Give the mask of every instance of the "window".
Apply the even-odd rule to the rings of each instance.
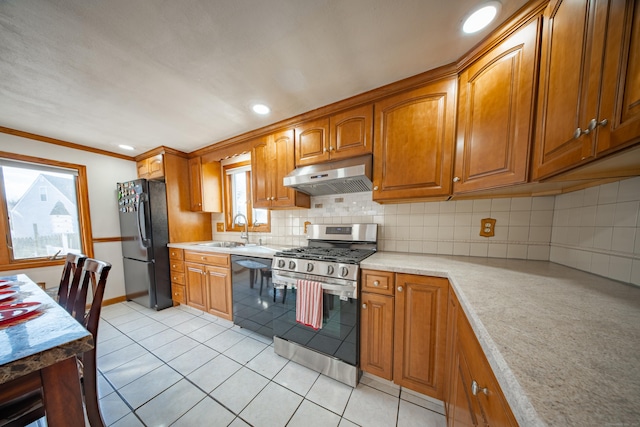
[[[251,169],[249,160],[224,166],[225,180],[225,201],[226,231],[244,231],[244,219],[241,217],[237,218],[237,224],[233,223],[233,219],[239,214],[243,215],[247,218],[249,225],[249,231],[253,231],[270,232],[270,215],[268,210],[264,209],[256,209],[252,207],[251,180]]]
[[[89,228],[85,166],[75,165],[7,153],[0,153],[0,189],[2,194],[0,208],[4,221],[0,221],[0,229],[4,233],[7,244],[5,248],[0,248],[0,269],[46,266],[50,264],[59,264],[61,259],[69,252],[90,254],[90,233],[84,231]]]

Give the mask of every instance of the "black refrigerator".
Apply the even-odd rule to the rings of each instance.
[[[169,264],[167,203],[165,182],[159,181],[151,181],[143,179],[119,183],[117,187],[125,282],[126,299],[156,310],[160,310],[172,306]]]

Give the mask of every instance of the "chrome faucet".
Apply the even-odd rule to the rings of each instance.
[[[240,237],[240,238],[245,240],[245,245],[249,245],[248,225],[248,221],[245,215],[241,213],[237,213],[234,217],[232,221],[233,225],[238,224],[236,220],[237,220],[238,216],[244,219],[244,232],[241,232]]]

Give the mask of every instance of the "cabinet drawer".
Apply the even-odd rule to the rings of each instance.
[[[171,287],[172,291],[172,300],[177,303],[184,304],[186,304],[185,291],[185,286],[179,285],[172,283]]]
[[[362,270],[362,281],[363,285],[362,291],[371,292],[389,295],[394,295],[395,273],[391,272],[367,270]]]
[[[169,249],[169,258],[172,260],[183,260],[184,258],[184,252],[182,249],[170,248]]]
[[[230,263],[229,262],[229,255],[225,254],[207,253],[199,252],[185,251],[184,257],[186,261],[199,262],[199,263],[215,265],[228,267]]]
[[[171,280],[172,284],[174,283],[184,285],[185,283],[185,274],[183,273],[179,273],[172,271],[171,274]]]
[[[184,272],[184,262],[180,260],[178,260],[170,259],[170,269],[172,273],[177,272]]]

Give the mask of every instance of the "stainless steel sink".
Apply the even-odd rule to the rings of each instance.
[[[245,246],[242,242],[228,241],[211,241],[213,242],[198,243],[197,245],[201,246],[212,247],[219,247],[232,248],[241,246]]]

